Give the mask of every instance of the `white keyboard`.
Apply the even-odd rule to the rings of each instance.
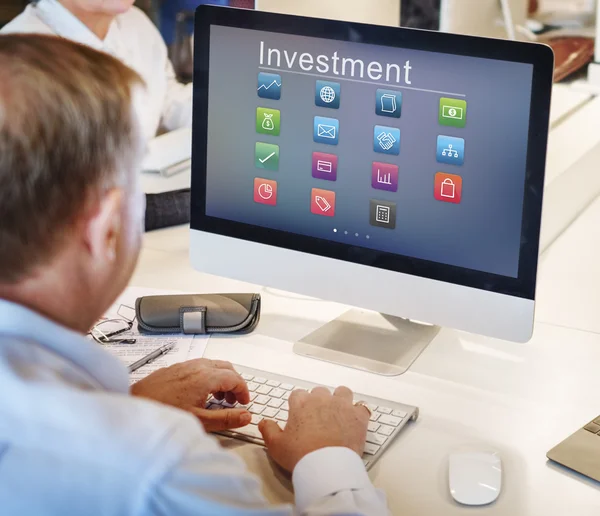
[[[319,385],[296,379],[235,365],[236,369],[247,382],[250,393],[250,403],[246,405],[236,404],[232,405],[224,401],[220,401],[213,398],[209,399],[207,408],[214,410],[237,407],[242,408],[247,408],[252,415],[252,422],[245,427],[231,431],[218,432],[222,435],[265,446],[257,425],[264,418],[275,420],[284,430],[288,417],[289,406],[288,400],[293,390],[298,389],[310,390]],[[372,412],[368,428],[367,441],[363,456],[363,462],[368,470],[379,459],[399,432],[409,421],[417,419],[419,412],[417,407],[407,405],[355,393],[355,401],[363,401],[367,403]]]

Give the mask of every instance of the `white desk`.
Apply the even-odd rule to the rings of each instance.
[[[253,335],[232,339],[211,338],[205,356],[230,360],[247,366],[270,370],[316,382],[347,385],[356,391],[417,405],[421,408],[420,420],[401,434],[391,449],[370,474],[374,483],[387,491],[393,513],[404,516],[482,514],[520,516],[596,515],[600,504],[600,487],[546,463],[545,453],[579,426],[600,413],[597,379],[597,365],[600,361],[600,335],[538,322],[533,340],[528,344],[514,344],[451,331],[443,331],[406,374],[396,378],[385,378],[297,356],[292,353],[292,342],[343,312],[344,306],[274,292],[254,286],[195,272],[190,267],[187,254],[187,228],[182,227],[148,234],[139,266],[132,285],[199,291],[260,291],[264,298],[262,322]],[[497,504],[486,509],[467,510],[451,502],[445,485],[448,453],[461,445],[493,446],[502,453],[505,463],[505,489]],[[261,448],[236,443],[235,447],[252,469],[265,479],[267,496],[273,500],[290,501],[292,496],[287,482],[275,475]],[[553,266],[549,252],[545,266]],[[600,249],[600,235],[595,245]]]

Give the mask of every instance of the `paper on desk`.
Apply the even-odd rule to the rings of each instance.
[[[202,358],[208,341],[209,336],[193,336],[178,334],[154,335],[140,334],[136,323],[130,331],[120,335],[124,338],[136,338],[136,344],[110,344],[104,345],[105,349],[118,358],[127,366],[144,357],[166,344],[173,343],[174,347],[170,352],[130,374],[130,382],[134,383],[158,369],[194,358]],[[135,302],[138,297],[153,295],[163,295],[178,294],[182,292],[175,291],[134,287],[128,287],[108,311],[105,315],[106,318],[125,317],[132,319],[135,315]]]

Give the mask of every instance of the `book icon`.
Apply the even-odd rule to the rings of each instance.
[[[401,114],[402,100],[402,93],[398,91],[390,90],[378,89],[376,93],[376,114],[380,116],[384,116],[396,118],[400,118]]]

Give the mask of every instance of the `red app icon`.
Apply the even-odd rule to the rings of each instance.
[[[311,213],[323,216],[333,217],[335,214],[335,192],[321,189],[313,188],[311,194]]]
[[[462,192],[462,177],[457,175],[440,172],[438,172],[435,177],[434,188],[434,198],[439,201],[458,204],[461,202]]]
[[[276,205],[277,199],[277,182],[272,180],[265,179],[259,178],[255,178],[254,183],[254,201],[258,203],[270,205]]]

